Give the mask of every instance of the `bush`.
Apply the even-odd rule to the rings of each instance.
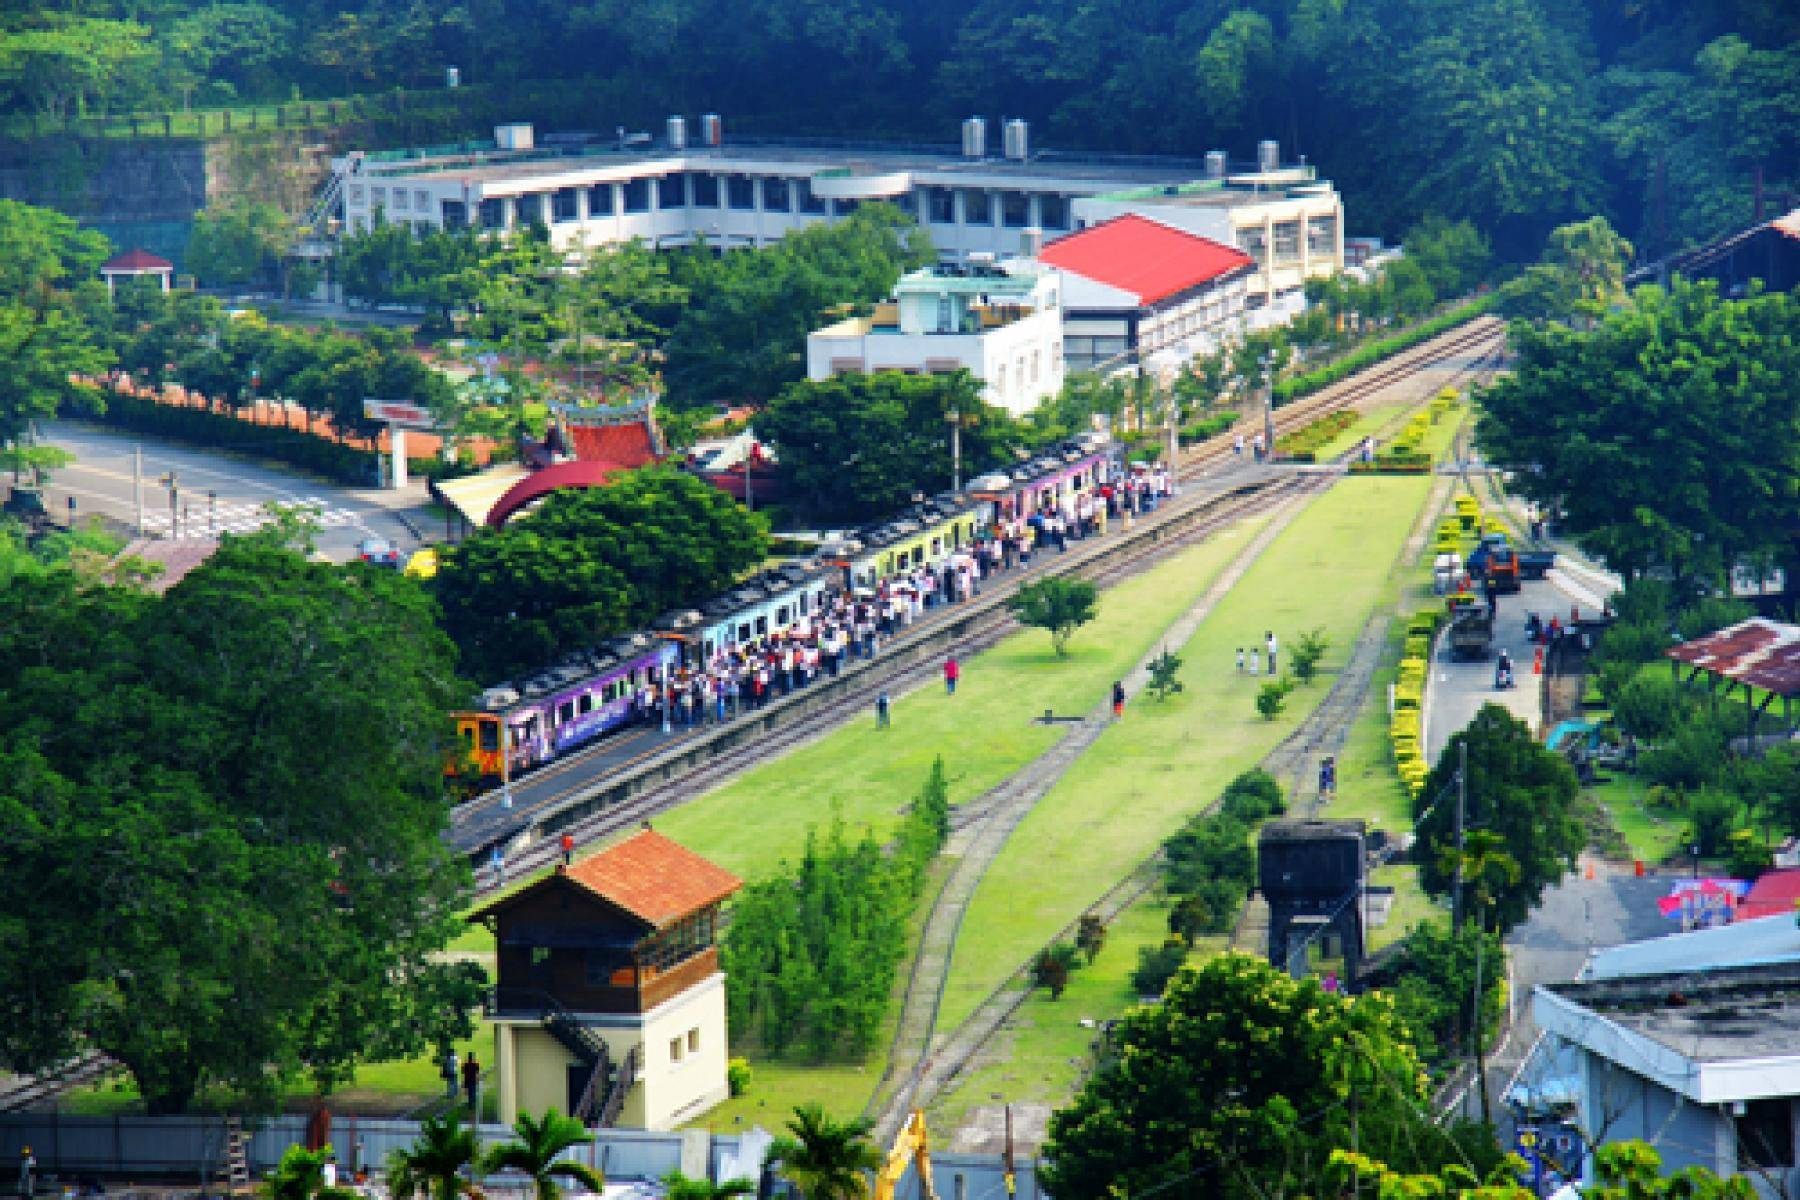
[[[1132,987],[1141,996],[1160,996],[1167,984],[1184,964],[1187,956],[1187,947],[1180,938],[1170,938],[1157,947],[1144,946],[1139,949],[1139,963],[1131,977]]]
[[[1401,332],[1365,345],[1327,366],[1277,383],[1274,388],[1274,403],[1278,406],[1327,387],[1375,363],[1411,348],[1440,334],[1467,322],[1488,311],[1493,306],[1494,296],[1488,295]]]
[[[1052,999],[1059,999],[1073,972],[1081,962],[1077,946],[1064,942],[1057,942],[1041,951],[1033,963],[1032,969],[1034,984],[1050,991]]]
[[[1078,923],[1076,938],[1076,944],[1085,956],[1089,965],[1094,961],[1104,944],[1107,930],[1105,922],[1096,914],[1088,913],[1081,916]]]
[[[1285,706],[1286,698],[1293,688],[1293,684],[1290,678],[1284,676],[1280,679],[1263,684],[1256,694],[1255,701],[1256,710],[1265,720],[1272,721],[1280,714]]]
[[[380,472],[376,453],[344,444],[291,427],[260,425],[212,410],[162,404],[145,397],[110,392],[96,419],[115,427],[284,463],[348,486],[372,486]],[[424,459],[413,464],[422,470],[430,470]]]
[[[1279,780],[1261,768],[1253,768],[1240,774],[1228,784],[1221,796],[1220,812],[1223,817],[1234,819],[1248,824],[1285,811],[1284,795]]]
[[[1318,665],[1329,646],[1329,640],[1322,629],[1314,629],[1301,635],[1290,649],[1289,656],[1294,676],[1303,683],[1310,683],[1316,674]]]
[[[1278,456],[1296,461],[1313,462],[1317,460],[1317,452],[1342,433],[1356,424],[1360,418],[1359,413],[1346,409],[1327,414],[1288,434],[1277,438],[1276,444]]]
[[[729,1094],[734,1097],[741,1096],[747,1093],[753,1081],[753,1071],[748,1059],[741,1057],[734,1057],[729,1060],[727,1073]]]
[[[1640,756],[1640,772],[1648,783],[1691,792],[1718,782],[1723,771],[1725,756],[1725,733],[1708,715],[1696,714],[1663,741]]]
[[[1205,441],[1227,431],[1237,422],[1240,414],[1234,411],[1222,411],[1186,424],[1178,431],[1178,439],[1181,445],[1186,446]]]
[[[1695,707],[1695,703],[1675,680],[1656,675],[1637,675],[1618,690],[1613,709],[1613,720],[1621,731],[1634,737],[1652,742],[1660,741],[1675,734]]]
[[[1706,787],[1691,797],[1688,806],[1689,827],[1687,835],[1689,848],[1698,846],[1700,855],[1708,857],[1720,854],[1726,849],[1738,822],[1739,802],[1732,794]]]

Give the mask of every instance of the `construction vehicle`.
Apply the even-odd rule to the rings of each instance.
[[[1486,603],[1452,603],[1448,642],[1451,656],[1457,660],[1486,659],[1490,649],[1494,626],[1494,612]]]
[[[920,1192],[923,1200],[938,1200],[934,1187],[930,1161],[929,1142],[923,1112],[914,1108],[898,1133],[885,1162],[876,1177],[872,1200],[895,1200],[896,1190],[906,1174],[909,1165],[916,1167],[920,1181]]]
[[[1517,593],[1521,590],[1519,557],[1504,533],[1491,533],[1484,536],[1467,561],[1466,566],[1470,578],[1487,583],[1495,593]]]

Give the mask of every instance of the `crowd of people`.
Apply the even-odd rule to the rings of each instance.
[[[985,581],[1028,566],[1037,555],[1066,552],[1072,543],[1100,535],[1122,518],[1151,511],[1174,491],[1167,469],[1160,466],[1126,473],[1090,489],[1059,497],[1046,496],[1028,512],[999,512],[977,538],[934,563],[923,563],[878,579],[848,580],[813,611],[801,613],[792,625],[751,643],[722,646],[704,661],[687,658],[664,680],[649,680],[633,696],[637,720],[684,728],[726,722],[825,678],[835,678],[854,661],[876,659],[885,645],[936,608],[967,602],[980,594]]]

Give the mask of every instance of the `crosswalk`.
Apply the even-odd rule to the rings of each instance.
[[[145,534],[152,536],[209,537],[227,533],[246,534],[266,526],[275,516],[273,509],[310,512],[313,518],[323,529],[359,525],[363,517],[357,511],[334,506],[317,497],[307,496],[266,502],[216,503],[203,500],[197,503],[183,501],[176,513],[146,504],[143,520]]]

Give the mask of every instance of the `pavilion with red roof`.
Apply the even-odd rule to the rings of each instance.
[[[158,278],[163,292],[169,291],[175,267],[171,261],[141,249],[133,249],[114,256],[100,265],[99,272],[109,289],[109,294],[115,291],[117,280],[133,278]]]
[[[650,1129],[674,1129],[728,1095],[726,998],[717,947],[722,903],[743,886],[739,877],[648,827],[597,853],[575,860],[571,850],[553,872],[480,908],[468,917],[494,934],[497,979],[489,1009],[495,1028],[500,1120],[509,1124],[519,1112],[556,1108],[597,1126],[624,1124]]]
[[[1124,214],[1046,244],[1038,259],[1064,274],[1064,356],[1069,370],[1102,370],[1135,365],[1174,366],[1214,347],[1220,335],[1236,325],[1246,307],[1247,283],[1255,270],[1255,261],[1243,251],[1137,214]]]

